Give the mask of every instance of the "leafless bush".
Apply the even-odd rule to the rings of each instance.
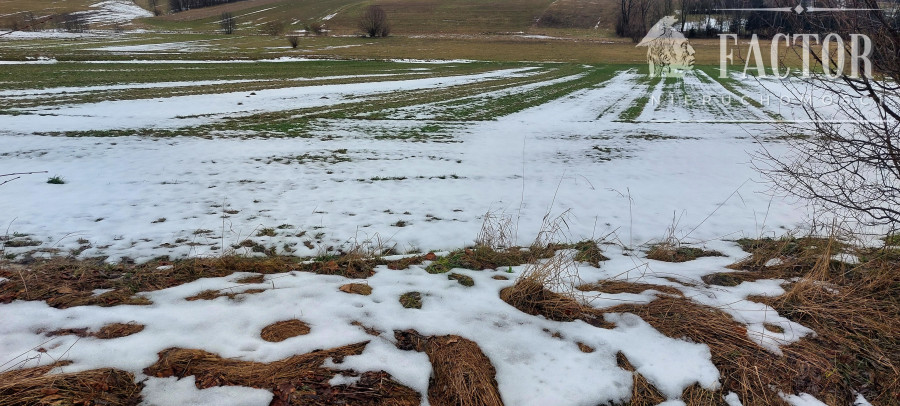
[[[227,35],[233,34],[236,27],[236,23],[235,18],[231,12],[225,12],[221,14],[219,22],[221,28],[224,34],[229,34]]]
[[[756,165],[772,182],[778,191],[808,200],[816,207],[843,218],[855,220],[859,225],[887,227],[892,231],[900,230],[900,84],[900,30],[893,18],[898,10],[882,10],[875,0],[842,1],[844,7],[876,10],[837,13],[812,21],[821,32],[834,32],[848,39],[854,34],[862,34],[872,39],[871,59],[873,76],[865,75],[864,66],[856,66],[860,74],[855,76],[856,69],[839,71],[845,61],[851,61],[853,42],[848,40],[837,52],[826,53],[810,51],[821,67],[830,67],[831,77],[823,73],[814,73],[804,81],[805,88],[794,88],[794,97],[800,100],[809,119],[807,123],[783,126],[783,130],[790,135],[790,153],[785,157],[763,150]],[[834,101],[831,108],[824,108],[817,101],[826,97]]]
[[[292,48],[297,48],[299,44],[299,36],[295,34],[291,34],[286,37]]]
[[[390,33],[390,26],[387,20],[387,14],[382,7],[375,5],[370,5],[365,11],[361,17],[359,23],[359,29],[369,37],[387,37]]]
[[[314,22],[305,26],[307,33],[312,34],[317,36],[325,34],[326,30],[324,24],[320,22]]]

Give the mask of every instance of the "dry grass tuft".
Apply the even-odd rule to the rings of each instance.
[[[475,240],[476,245],[492,249],[500,250],[512,247],[516,245],[516,237],[514,227],[513,218],[509,215],[505,213],[496,211],[490,211],[484,214],[482,227]]]
[[[720,256],[725,256],[718,251],[708,250],[704,250],[700,248],[692,247],[688,247],[678,244],[673,244],[666,242],[653,245],[647,253],[647,258],[649,259],[667,262],[675,262],[675,263],[691,261],[701,257]]]
[[[310,330],[309,326],[300,320],[295,319],[276,322],[265,327],[261,331],[260,335],[263,340],[270,342],[280,342],[293,337],[309,334]]]
[[[326,405],[343,404],[366,405],[414,406],[420,404],[420,396],[414,391],[396,382],[386,372],[365,372],[356,384],[332,386],[327,382],[338,373],[353,374],[347,371],[334,371],[321,366],[330,357],[337,363],[341,363],[344,357],[362,353],[368,341],[327,350],[321,350],[294,356],[267,364],[223,358],[205,351],[175,348],[165,350],[159,353],[159,360],[143,372],[151,376],[162,377],[175,376],[179,378],[192,375],[196,376],[196,386],[201,389],[219,386],[241,386],[272,390],[275,396],[271,405]]]
[[[346,284],[339,287],[339,290],[346,293],[363,295],[367,296],[371,294],[373,290],[371,286],[366,284],[356,283],[352,283],[350,284]]]
[[[628,293],[639,294],[649,290],[653,290],[668,294],[679,296],[683,295],[681,291],[673,287],[669,286],[631,282],[612,280],[607,280],[598,283],[584,284],[577,286],[577,290],[585,292],[598,292],[611,294]]]
[[[501,300],[528,314],[541,315],[551,320],[564,321],[582,320],[592,325],[603,328],[611,328],[612,324],[603,320],[602,313],[579,301],[577,287],[579,282],[578,269],[575,256],[588,249],[582,244],[583,251],[570,244],[566,245],[551,242],[565,237],[566,223],[566,215],[551,219],[545,217],[543,226],[533,245],[537,247],[546,246],[549,253],[544,259],[536,258],[528,264],[513,286],[503,289],[500,293]],[[576,248],[574,253],[565,249]],[[591,242],[592,246],[596,248],[598,244]],[[556,252],[559,248],[564,251]]]
[[[553,255],[553,248],[545,245],[544,247],[534,246],[528,250],[515,247],[499,250],[484,246],[480,246],[454,251],[445,256],[438,258],[427,267],[426,271],[433,274],[445,273],[457,268],[475,270],[487,270],[520,265],[528,263],[541,258],[545,258]]]
[[[124,371],[108,368],[78,372],[47,375],[54,367],[65,365],[65,363],[58,363],[53,365],[21,370],[16,370],[0,373],[0,406],[49,405],[137,405],[141,400],[140,393],[144,384],[135,383],[133,374]]]
[[[422,296],[420,292],[413,292],[405,293],[400,296],[399,300],[401,304],[404,308],[413,309],[422,309]]]
[[[146,326],[133,322],[127,323],[113,323],[102,326],[97,332],[90,332],[88,328],[80,328],[60,329],[52,331],[46,333],[47,336],[51,336],[74,335],[80,337],[94,337],[100,339],[110,339],[119,338],[135,334],[141,332]]]
[[[425,337],[412,330],[394,332],[400,349],[425,352],[432,364],[433,372],[432,379],[429,384],[428,397],[430,403],[436,405],[477,406],[503,406],[495,377],[496,373],[494,367],[475,342],[458,336],[437,336]]]
[[[110,339],[119,338],[132,335],[140,332],[144,330],[145,326],[141,324],[132,322],[128,323],[114,323],[108,324],[100,328],[93,336],[100,339]]]

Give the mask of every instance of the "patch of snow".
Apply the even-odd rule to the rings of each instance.
[[[785,262],[780,258],[778,256],[767,261],[764,265],[766,267],[770,267],[782,265]]]
[[[860,263],[860,259],[856,255],[848,253],[838,253],[840,254],[833,255],[831,259],[835,261],[841,262],[850,265],[856,265]]]
[[[113,291],[115,289],[95,289],[92,291],[92,295],[94,296],[98,296],[103,294],[109,292]]]
[[[132,0],[107,0],[91,5],[91,10],[77,13],[78,14],[83,14],[89,24],[120,24],[129,23],[133,20],[139,18],[150,17],[154,16],[151,12],[137,5]]]
[[[329,385],[333,386],[344,385],[352,385],[356,383],[361,379],[357,376],[345,376],[341,374],[336,374],[332,379],[328,381]],[[421,393],[427,393],[426,391]]]
[[[194,375],[179,379],[175,377],[162,378],[150,377],[144,382],[145,387],[142,392],[143,400],[142,405],[149,406],[189,405],[196,406],[268,406],[272,400],[273,394],[266,390],[236,386],[219,386],[201,390],[196,388]]]
[[[783,393],[779,393],[780,397],[787,402],[792,406],[827,406],[826,404],[817,399],[813,396],[807,393],[801,393],[798,395],[787,395]]]
[[[862,394],[857,393],[857,396],[854,401],[853,406],[871,406],[873,405],[869,402],[865,398]]]
[[[741,402],[739,397],[736,393],[732,392],[729,392],[727,396],[726,395],[724,399],[728,406],[743,406],[742,402]]]

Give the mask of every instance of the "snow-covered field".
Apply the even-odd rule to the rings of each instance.
[[[8,234],[19,233],[62,252],[80,247],[79,239],[89,239],[92,246],[80,255],[146,259],[163,255],[206,255],[255,235],[261,229],[287,225],[274,237],[260,237],[261,244],[294,247],[301,255],[314,255],[328,246],[377,237],[401,251],[450,249],[471,244],[487,211],[504,212],[516,218],[520,243],[527,243],[537,232],[544,214],[567,211],[578,220],[570,224],[574,238],[599,237],[613,231],[635,245],[663,237],[673,222],[688,242],[779,234],[802,220],[802,210],[764,193],[747,153],[759,149],[756,138],[777,135],[768,125],[732,121],[767,121],[765,113],[754,107],[720,113],[721,107],[687,108],[648,101],[637,121],[625,122],[619,118],[643,93],[653,92],[637,73],[621,71],[608,81],[550,102],[490,121],[433,120],[447,115],[453,101],[409,106],[383,112],[386,119],[318,119],[311,124],[308,137],[282,138],[217,135],[210,137],[49,137],[30,133],[195,126],[234,116],[335,105],[352,100],[373,100],[391,92],[454,87],[534,72],[527,67],[446,78],[429,78],[150,99],[112,101],[21,109],[17,115],[0,115],[3,151],[0,173],[44,170],[65,179],[65,185],[46,184],[46,176],[28,176],[5,185],[0,209]],[[718,94],[725,90],[714,83],[687,80],[699,92]],[[486,99],[535,90],[533,84],[487,93]],[[766,144],[767,149],[779,149],[777,141]],[[301,243],[310,240],[316,247],[310,250]],[[53,94],[53,88],[30,93]],[[4,95],[11,99],[30,92]],[[176,244],[181,238],[195,244]],[[25,252],[10,247],[6,253]],[[411,132],[424,138],[404,137]]]
[[[690,73],[682,85],[650,80],[625,67],[608,78],[556,99],[491,119],[468,120],[464,117],[494,109],[496,101],[531,97],[555,86],[583,79],[592,70],[538,82],[527,81],[555,68],[525,66],[450,77],[403,77],[396,80],[273,89],[16,108],[0,117],[0,173],[44,171],[48,174],[28,175],[0,187],[0,219],[10,241],[31,242],[31,246],[4,248],[11,257],[69,254],[142,261],[161,256],[214,256],[226,252],[251,253],[236,244],[248,239],[286,254],[319,255],[350,244],[369,243],[402,251],[450,250],[473,244],[486,212],[513,218],[518,244],[527,245],[539,233],[544,217],[567,213],[569,239],[614,239],[600,268],[579,264],[583,281],[627,280],[673,287],[699,303],[719,308],[747,327],[749,338],[772,353],[812,332],[746,297],[781,295],[781,280],[746,282],[732,288],[695,283],[702,276],[723,271],[745,254],[731,241],[743,237],[778,236],[805,220],[803,208],[767,194],[749,160],[760,146],[779,152],[778,132],[766,123],[776,116],[792,118],[788,107],[743,105],[713,100],[739,89],[752,98],[767,92],[752,80],[739,81],[730,90],[702,70]],[[263,283],[239,286],[265,290],[239,300],[184,301],[202,290],[234,288],[242,274],[207,279],[144,294],[154,305],[55,309],[40,301],[0,305],[0,362],[47,364],[60,355],[74,362],[64,372],[115,366],[145,378],[144,404],[266,405],[273,395],[266,390],[226,387],[197,391],[191,379],[145,377],[141,370],[156,361],[158,352],[169,347],[199,348],[227,357],[268,362],[315,350],[373,339],[362,355],[346,357],[340,369],[383,370],[420,393],[427,393],[430,364],[425,354],[397,350],[390,332],[413,328],[426,335],[458,334],[476,342],[495,365],[500,392],[507,405],[590,405],[629,399],[633,375],[615,365],[619,351],[674,405],[688,385],[717,390],[720,376],[705,345],[666,337],[632,314],[606,314],[616,329],[599,329],[582,322],[557,322],[525,314],[501,301],[497,292],[511,285],[524,267],[488,271],[456,270],[474,279],[473,288],[424,271],[425,263],[399,272],[382,267],[367,282],[375,290],[370,297],[339,292],[345,278],[302,273],[268,275]],[[366,111],[309,120],[299,136],[273,136],[260,130],[215,127],[233,118],[289,111],[298,123],[308,111],[340,109],[353,102],[373,107]],[[717,249],[726,255],[677,264],[647,260],[641,251],[645,243],[665,238],[670,227],[681,241]],[[131,321],[147,325],[141,333],[114,340],[61,336],[50,339],[37,332],[63,328],[98,328],[106,323]],[[258,331],[269,323],[298,317],[310,325],[312,333],[275,344],[261,340]],[[433,91],[448,93],[484,85],[484,92],[395,106],[391,95]],[[651,301],[664,293],[649,291],[639,294],[604,294],[588,298],[595,307]],[[0,101],[105,89],[93,87],[2,92]],[[187,127],[209,129],[208,134],[168,137],[127,134]],[[403,309],[396,297],[411,290],[423,293],[423,309]],[[350,323],[360,320],[384,333],[375,339]],[[182,86],[178,81],[153,85],[110,85],[110,89]],[[810,395],[783,395],[792,404],[816,404]],[[696,95],[691,105],[666,98],[675,94]],[[500,78],[524,81],[510,87],[495,86]],[[578,349],[579,341],[597,349],[588,355]],[[47,176],[61,176],[65,184],[47,184]],[[765,329],[763,323],[781,326],[782,334]],[[43,345],[46,357],[34,352]]]

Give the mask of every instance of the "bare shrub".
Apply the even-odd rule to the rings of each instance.
[[[802,123],[782,126],[791,152],[785,156],[767,151],[760,152],[756,167],[769,178],[777,192],[807,200],[816,208],[845,220],[852,220],[863,226],[887,227],[891,232],[900,229],[900,86],[900,26],[890,17],[897,14],[897,5],[883,5],[895,9],[886,11],[876,0],[854,0],[840,3],[843,7],[875,10],[826,13],[828,17],[806,17],[814,32],[833,32],[849,39],[855,34],[867,35],[872,41],[871,63],[873,75],[866,75],[863,64],[842,70],[845,55],[853,55],[854,41],[848,40],[835,52],[825,53],[809,50],[819,67],[827,67],[835,74],[830,77],[825,72],[813,73],[803,83],[808,86],[793,88],[794,97],[800,101],[809,120]],[[836,111],[825,109],[811,101],[827,98],[835,100]]]
[[[291,34],[293,35],[287,35],[286,37],[288,41],[292,48],[296,49],[298,47],[299,43],[299,36],[297,35]]]
[[[223,33],[229,35],[234,33],[236,26],[236,22],[235,18],[232,13],[228,12],[223,12],[220,17],[219,23]]]
[[[375,5],[370,5],[365,11],[361,17],[359,23],[359,28],[367,37],[387,37],[390,33],[390,26],[387,19],[387,14],[381,6]]]
[[[306,33],[312,34],[318,36],[325,34],[326,32],[324,24],[320,22],[313,22],[305,26]]]

